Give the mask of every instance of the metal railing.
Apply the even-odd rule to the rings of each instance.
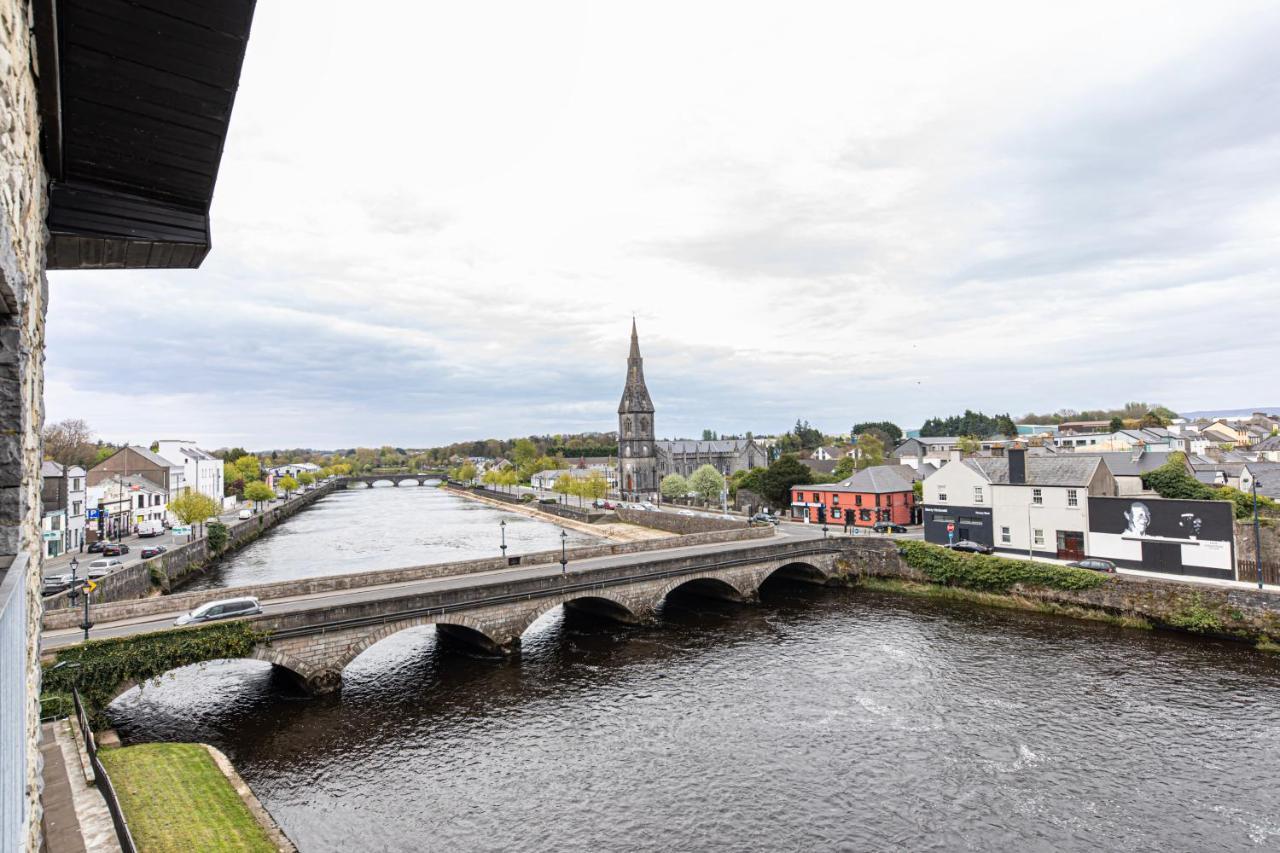
[[[105,769],[99,759],[96,743],[77,689],[73,687],[72,692],[76,721],[81,733],[94,775],[96,786],[101,792],[110,813],[118,841],[123,853],[137,853],[137,849],[119,803],[114,787]]]
[[[7,565],[0,560],[0,850],[18,849],[27,817],[28,719],[30,708],[27,692],[29,658],[27,579],[30,568],[27,555],[19,552]]]
[[[1257,583],[1259,577],[1257,561],[1240,558],[1237,562],[1237,580],[1250,583]],[[1263,561],[1261,565],[1261,571],[1262,583],[1270,585],[1280,585],[1280,563]]]

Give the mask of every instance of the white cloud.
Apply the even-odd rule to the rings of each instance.
[[[1276,336],[1251,327],[1280,309],[1275,228],[1280,172],[1280,93],[1275,86],[1280,13],[1266,3],[1170,7],[1166,4],[939,4],[932,10],[883,4],[366,4],[358,16],[342,5],[277,1],[259,6],[214,203],[214,250],[201,271],[55,274],[51,280],[48,417],[83,416],[112,439],[174,433],[251,446],[420,445],[473,437],[612,427],[631,312],[638,313],[660,432],[782,430],[800,415],[830,429],[884,416],[908,424],[966,407],[1019,411],[1153,399],[1188,408],[1264,404],[1255,371],[1280,355]]]

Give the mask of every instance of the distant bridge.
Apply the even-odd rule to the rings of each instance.
[[[384,481],[396,486],[404,482],[412,482],[419,486],[424,485],[430,480],[443,480],[446,475],[444,471],[425,471],[419,472],[382,473],[359,475],[348,475],[340,478],[340,484],[348,488],[357,483],[362,484],[367,488]]]
[[[665,599],[676,590],[740,603],[758,600],[760,586],[771,576],[822,585],[835,582],[867,557],[897,559],[891,547],[842,539],[770,539],[753,544],[739,542],[580,561],[564,574],[556,564],[442,578],[427,582],[414,592],[398,586],[352,592],[339,604],[330,596],[293,602],[247,621],[267,637],[250,655],[289,672],[312,694],[339,690],[344,667],[372,645],[398,632],[420,626],[435,625],[438,632],[498,655],[518,649],[522,633],[540,616],[558,606],[631,624],[652,620]],[[133,636],[171,627],[170,617],[144,625],[128,624],[126,631]],[[116,696],[133,685],[122,684]]]

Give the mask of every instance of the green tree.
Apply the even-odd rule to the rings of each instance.
[[[168,502],[167,508],[183,525],[192,525],[203,524],[207,519],[217,516],[221,509],[219,502],[204,494],[190,489]]]
[[[858,436],[856,448],[856,458],[855,466],[859,471],[872,466],[883,464],[884,460],[884,445],[879,438],[868,432]]]
[[[468,461],[460,465],[456,471],[456,479],[464,482],[471,483],[474,481],[477,475],[477,469],[474,463]]]
[[[316,475],[308,471],[304,471],[299,473],[297,480],[301,485],[306,486],[314,484],[316,479]]]
[[[284,476],[278,481],[277,486],[285,492],[286,498],[298,489],[299,483],[293,476]]]
[[[712,441],[718,439],[718,435],[714,430],[708,429],[702,429],[702,441]]]
[[[995,433],[1008,437],[1014,437],[1018,436],[1019,432],[1016,424],[1009,414],[1005,414],[997,415],[994,419]]]
[[[851,476],[855,469],[856,458],[855,454],[851,453],[838,460],[836,465],[832,473],[837,480],[843,480]]]
[[[896,444],[902,440],[903,432],[896,424],[886,421],[881,422],[865,422],[854,424],[850,432],[850,436],[856,436],[871,430],[878,430],[884,433],[890,439],[885,445]]]
[[[573,477],[567,473],[563,473],[555,480],[552,490],[557,493],[565,496],[569,496],[573,495],[575,487]]]
[[[1197,480],[1186,468],[1185,455],[1180,452],[1169,453],[1166,463],[1142,476],[1142,480],[1145,487],[1168,499],[1207,500],[1217,498],[1215,490]]]
[[[593,501],[604,498],[608,493],[608,481],[602,472],[598,470],[592,470],[587,477],[582,479],[582,488],[583,496]]]
[[[1109,424],[1109,430],[1114,433],[1124,429],[1124,421],[1120,416],[1116,415],[1111,418]]]
[[[686,497],[690,490],[688,482],[683,476],[677,473],[673,473],[667,475],[662,479],[659,490],[662,497],[667,500],[672,501]]]
[[[767,468],[761,477],[761,494],[773,507],[789,507],[791,500],[791,488],[796,485],[802,485],[812,483],[813,471],[803,464],[793,455],[784,454]]]
[[[540,455],[536,444],[528,438],[520,438],[513,444],[509,460],[518,468],[523,468],[535,461]]]
[[[693,472],[688,479],[689,489],[705,502],[710,503],[718,500],[725,486],[725,481],[721,473],[709,464],[704,464]]]
[[[77,465],[87,468],[95,464],[98,449],[94,442],[94,434],[87,422],[81,419],[68,419],[45,426],[42,432],[43,447],[45,457],[65,466]]]
[[[256,456],[252,455],[245,455],[235,460],[235,467],[239,470],[240,478],[247,483],[262,479],[260,462]]]
[[[244,488],[244,495],[246,499],[254,502],[256,511],[257,504],[268,502],[274,498],[274,492],[265,482],[259,481],[247,482]]]
[[[491,486],[497,485],[499,477],[499,471],[492,469],[490,469],[485,471],[481,478],[481,482],[486,485]]]
[[[226,545],[228,538],[228,531],[226,525],[220,522],[210,522],[207,531],[208,546],[211,552],[215,554],[220,553]]]
[[[977,452],[981,449],[981,445],[977,437],[966,435],[960,437],[957,442],[957,448],[963,456],[970,456]]]

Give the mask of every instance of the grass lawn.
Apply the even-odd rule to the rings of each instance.
[[[141,853],[155,853],[209,851],[250,851],[268,853],[276,850],[205,748],[198,744],[152,743],[100,751],[100,758],[114,785],[132,835]]]

